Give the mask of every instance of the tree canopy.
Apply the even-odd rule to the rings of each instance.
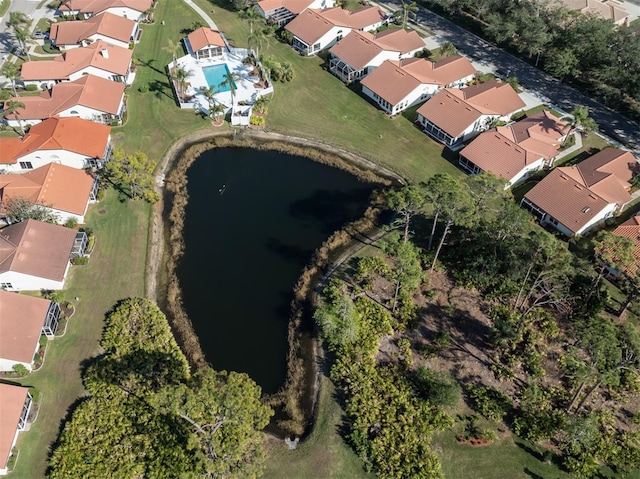
[[[123,149],[115,149],[110,160],[106,165],[105,170],[106,176],[110,181],[133,199],[142,199],[151,203],[156,203],[159,199],[159,194],[154,190],[155,179],[153,174],[156,166],[155,162],[142,152],[138,151],[132,154],[127,154]]]
[[[83,377],[90,396],[80,404],[64,427],[51,457],[48,476],[55,479],[72,477],[95,478],[182,477],[255,478],[261,474],[264,455],[262,430],[274,412],[260,402],[260,389],[246,374],[219,372],[206,368],[191,374],[185,357],[172,336],[167,320],[157,306],[145,299],[135,298],[121,301],[107,316],[101,344],[105,352],[85,370]]]

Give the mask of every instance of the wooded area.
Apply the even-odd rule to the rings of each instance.
[[[274,411],[260,403],[261,390],[246,374],[217,372],[207,367],[190,374],[187,361],[174,339],[165,316],[153,303],[145,299],[134,298],[120,301],[108,315],[101,343],[105,353],[87,366],[83,375],[85,386],[90,396],[80,401],[53,448],[48,476],[52,478],[159,477],[260,477],[264,460],[264,435],[260,432],[268,423]]]
[[[446,175],[435,175],[428,183],[389,192],[385,203],[395,213],[386,238],[378,244],[380,254],[359,258],[324,290],[322,304],[314,315],[327,345],[334,357],[331,376],[344,395],[344,407],[349,418],[344,436],[370,469],[386,477],[442,477],[438,458],[429,447],[433,432],[450,428],[455,422],[456,405],[462,390],[467,403],[482,417],[506,424],[515,434],[556,451],[558,464],[576,477],[592,477],[606,466],[621,474],[640,468],[640,415],[637,397],[640,390],[640,334],[635,321],[615,318],[605,312],[606,293],[601,287],[607,264],[623,271],[633,263],[633,242],[604,232],[583,243],[581,252],[544,230],[504,192],[500,179],[484,174],[458,181]],[[457,327],[461,336],[479,334],[467,324],[472,320],[451,306],[429,314],[430,278],[443,268],[456,286],[480,291],[489,328],[474,340],[487,355],[492,384],[483,384],[481,376],[465,375],[456,363],[448,373],[427,369],[425,362],[453,346],[464,353],[466,346],[452,343],[452,331]],[[497,432],[474,431],[461,440],[491,441]],[[384,341],[393,343],[391,355],[381,349]]]

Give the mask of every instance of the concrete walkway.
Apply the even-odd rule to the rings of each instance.
[[[216,25],[209,15],[191,0],[183,0],[188,5],[197,13],[198,13],[211,29],[218,30]]]

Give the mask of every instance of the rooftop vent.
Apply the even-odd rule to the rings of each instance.
[[[107,49],[105,48],[104,47],[101,51],[102,56],[106,59],[110,58],[109,57],[109,54]]]
[[[590,207],[589,206],[585,206],[581,211],[583,212],[581,213],[586,213],[590,211]]]

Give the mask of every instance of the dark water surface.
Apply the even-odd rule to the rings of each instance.
[[[183,294],[184,307],[192,322],[206,357],[214,368],[247,372],[268,393],[276,392],[283,384],[286,376],[287,330],[293,287],[313,252],[329,236],[347,222],[358,218],[363,213],[373,186],[361,182],[346,172],[314,162],[306,158],[270,151],[236,148],[219,148],[203,153],[188,170],[189,201],[186,208],[184,232],[185,254],[178,268],[178,275]]]

